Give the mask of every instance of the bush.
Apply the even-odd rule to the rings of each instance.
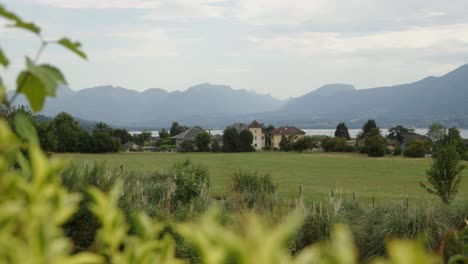
[[[393,155],[396,156],[401,156],[403,151],[401,147],[400,146],[396,146],[393,152]]]
[[[207,168],[203,166],[193,164],[190,160],[186,160],[182,162],[178,162],[174,164],[171,171],[173,175],[175,185],[175,189],[172,198],[172,207],[182,204],[186,204],[190,202],[194,199],[208,192],[209,188],[209,176]]]
[[[214,140],[211,144],[211,152],[217,153],[221,151],[221,148],[218,142],[219,141]]]
[[[234,175],[232,179],[232,184],[231,188],[237,201],[247,208],[254,209],[261,211],[271,211],[275,203],[275,194],[277,187],[272,181],[271,177],[267,174],[263,175],[259,175],[258,172],[250,172],[238,170]]]
[[[365,151],[368,155],[370,157],[382,157],[386,154],[386,150],[387,148],[385,139],[381,136],[380,131],[378,128],[372,128],[365,136]]]
[[[353,152],[354,150],[353,146],[347,145],[347,141],[346,138],[338,137],[327,137],[323,138],[321,143],[322,147],[325,152]]]
[[[183,141],[179,146],[178,151],[183,152],[193,152],[195,150],[195,146],[191,141],[187,140]]]
[[[429,152],[429,147],[427,143],[423,141],[419,140],[416,140],[412,142],[405,148],[404,155],[408,157],[417,158],[425,157],[425,154]]]

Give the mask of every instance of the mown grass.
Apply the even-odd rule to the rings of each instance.
[[[425,179],[425,172],[430,165],[431,160],[427,158],[419,159],[412,159],[397,157],[371,158],[357,154],[317,153],[305,153],[257,152],[253,153],[131,153],[105,154],[55,154],[57,156],[69,159],[76,163],[101,162],[106,161],[108,167],[118,169],[122,164],[125,171],[154,171],[171,167],[175,161],[190,159],[196,163],[201,163],[208,167],[210,174],[211,194],[221,195],[228,192],[230,180],[237,169],[247,170],[270,174],[278,188],[277,192],[280,197],[289,198],[297,197],[299,193],[299,185],[302,185],[303,195],[306,201],[321,199],[331,194],[331,190],[334,189],[334,195],[340,195],[345,198],[351,198],[353,192],[360,201],[370,204],[374,196],[376,202],[387,200],[406,199],[407,196],[410,201],[420,201],[437,198],[428,195],[417,183]],[[460,196],[462,200],[468,193],[468,180],[465,176],[460,185]],[[464,175],[468,177],[468,170],[465,170]]]

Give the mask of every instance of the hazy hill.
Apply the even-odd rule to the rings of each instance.
[[[213,85],[206,83],[191,87],[185,91],[168,92],[161,89],[150,89],[140,92],[119,87],[101,86],[74,91],[66,87],[60,87],[57,98],[49,99],[41,115],[54,116],[58,113],[64,111],[69,113],[76,117],[88,120],[101,121],[117,126],[142,127],[154,127],[167,126],[171,121],[177,120],[188,124],[207,123],[213,118],[217,119],[229,116],[271,111],[275,110],[282,106],[283,102],[269,95],[258,94],[254,92],[243,90],[236,90],[226,85]],[[24,103],[23,97],[17,103]]]
[[[102,86],[74,91],[62,86],[58,92],[58,97],[48,101],[42,115],[53,116],[60,112],[64,111],[82,119],[105,122],[116,126],[146,128],[168,127],[173,120],[189,125],[199,125],[209,128],[221,128],[233,122],[249,122],[254,119],[278,125],[288,124],[303,127],[321,128],[334,127],[338,122],[345,121],[349,127],[360,127],[369,118],[376,119],[381,127],[389,127],[398,124],[402,124],[415,127],[425,127],[434,122],[441,122],[447,125],[468,128],[468,123],[468,63],[441,77],[429,77],[413,83],[368,89],[355,89],[352,85],[340,84],[329,84],[302,96],[282,101],[270,96],[244,90],[235,90],[228,86],[220,85],[202,84],[191,87],[185,91],[168,92],[161,89],[150,89],[140,92],[119,87]],[[24,99],[17,102],[24,103]]]
[[[393,86],[356,90],[353,86],[338,84],[325,86],[300,97],[293,99],[284,105],[276,114],[279,120],[288,121],[295,120],[300,123],[322,123],[329,119],[333,124],[340,120],[360,124],[368,118],[374,118],[383,123],[404,123],[416,126],[424,126],[432,122],[437,121],[463,126],[468,126],[468,63],[441,77],[428,77],[422,80],[412,83]]]

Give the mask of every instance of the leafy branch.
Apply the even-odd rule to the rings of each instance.
[[[9,101],[6,97],[6,89],[0,79],[0,102],[4,102],[7,107],[11,107],[19,94],[23,93],[27,97],[33,111],[37,112],[41,110],[47,96],[55,96],[57,87],[61,84],[66,84],[66,80],[58,68],[47,64],[38,64],[39,60],[45,49],[50,44],[57,44],[67,49],[82,58],[87,59],[86,55],[81,49],[81,43],[73,41],[66,37],[56,40],[49,41],[44,39],[41,34],[41,29],[34,23],[25,21],[12,12],[7,10],[4,6],[0,4],[0,16],[12,23],[7,26],[25,30],[34,34],[40,41],[40,46],[33,60],[26,56],[26,69],[20,72],[16,82],[16,89]],[[0,47],[0,63],[3,67],[8,68],[10,62]]]

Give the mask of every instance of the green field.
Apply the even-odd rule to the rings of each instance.
[[[179,153],[129,153],[107,154],[57,154],[56,156],[69,159],[80,164],[90,162],[101,162],[106,161],[108,166],[112,168],[117,168],[123,165],[125,171],[153,171],[168,168],[176,161],[183,160],[188,158],[195,162],[207,166],[210,172],[211,192],[215,194],[223,194],[229,187],[229,180],[236,169],[254,170],[271,175],[278,187],[279,197],[297,198],[300,184],[306,200],[322,199],[331,193],[332,188],[337,193],[350,198],[354,191],[357,199],[368,201],[375,197],[376,201],[402,199],[408,197],[412,200],[430,199],[431,197],[419,186],[418,182],[424,180],[425,172],[430,165],[431,159],[412,159],[396,157],[372,158],[358,154],[310,153],[305,154],[272,152],[258,152],[256,153],[234,153],[230,154],[200,153],[183,154]],[[468,176],[461,181],[460,192],[462,199],[468,192]],[[464,175],[468,175],[468,170],[465,170]]]

